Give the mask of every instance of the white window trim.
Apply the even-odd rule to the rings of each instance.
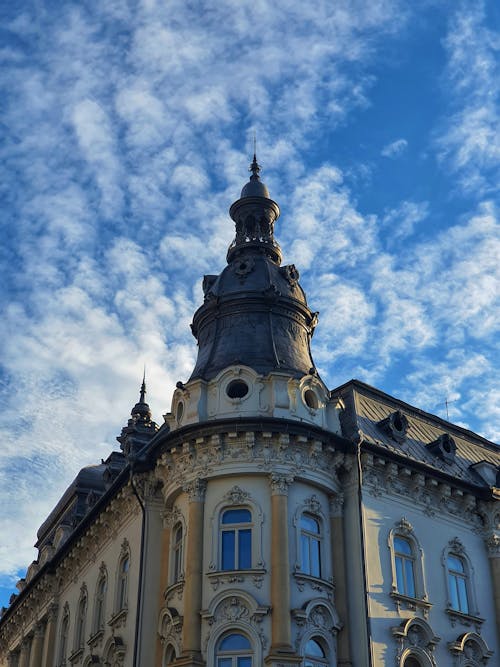
[[[294,514],[292,522],[295,530],[296,554],[296,558],[294,566],[294,574],[300,577],[318,579],[329,582],[333,581],[329,547],[330,543],[330,537],[329,522],[327,516],[323,511],[322,504],[314,493],[299,505]],[[303,572],[301,541],[301,519],[303,514],[307,514],[314,518],[318,521],[320,528],[320,554],[321,576],[319,577]]]
[[[480,617],[477,602],[475,582],[474,568],[463,544],[458,537],[454,537],[447,544],[442,553],[442,563],[444,571],[446,590],[447,595],[446,608],[447,613],[456,620],[461,619],[465,620],[472,619],[477,623],[481,623],[485,620]],[[469,611],[465,613],[452,607],[451,602],[451,593],[449,583],[449,570],[447,560],[450,554],[460,558],[464,565],[464,570],[468,601]]]
[[[115,584],[114,607],[114,614],[115,618],[120,612],[128,611],[130,580],[130,570],[132,561],[130,548],[128,540],[125,538],[122,543],[116,569]],[[129,566],[126,578],[127,580],[124,604],[120,606],[121,588],[121,578],[122,564],[127,557],[129,560]]]
[[[412,526],[406,518],[402,517],[400,521],[392,527],[389,533],[388,540],[392,578],[391,595],[396,601],[400,602],[407,603],[409,608],[413,606],[422,607],[426,612],[431,606],[428,600],[426,588],[424,572],[424,552],[415,534]],[[397,584],[395,549],[394,543],[395,537],[401,537],[409,542],[412,550],[414,567],[413,569],[415,589],[415,597],[410,597],[399,592]]]
[[[99,576],[98,576],[95,588],[94,605],[92,621],[92,634],[93,636],[104,630],[106,622],[106,606],[109,588],[109,578],[106,566],[104,562],[102,562],[99,571]],[[98,600],[100,584],[103,579],[106,583],[106,589],[103,596],[102,613],[102,624],[99,624],[98,613]]]
[[[185,567],[186,545],[186,535],[187,531],[186,527],[186,523],[183,515],[180,512],[175,518],[171,531],[169,555],[168,584],[168,588],[184,582],[185,578]],[[175,534],[175,530],[179,524],[182,528],[181,561],[180,566],[180,574],[178,579],[175,579],[174,564],[175,566],[175,545],[174,540]]]
[[[223,499],[216,505],[211,520],[212,546],[211,560],[209,566],[210,572],[224,573],[236,571],[243,572],[261,571],[265,569],[265,564],[262,551],[263,547],[263,523],[264,519],[262,510],[249,493],[237,486],[233,486],[225,495]],[[249,509],[252,515],[251,566],[250,570],[221,570],[221,521],[223,512],[228,509],[239,509],[237,508]]]
[[[74,638],[74,647],[73,652],[77,652],[85,647],[85,636],[89,602],[89,598],[86,584],[83,584],[80,590],[80,593],[77,604],[75,617]],[[83,619],[80,616],[82,602],[85,603]]]

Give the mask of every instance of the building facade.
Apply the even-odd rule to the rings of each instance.
[[[284,266],[273,228],[280,212],[259,175],[260,168],[254,156],[250,179],[229,211],[237,230],[222,274],[203,277],[204,302],[194,315],[192,329],[198,344],[198,359],[188,382],[178,382],[161,428],[154,422],[145,398],[145,385],[118,440],[121,448],[104,462],[81,470],[37,534],[37,555],[0,620],[0,665],[7,667],[60,667],[72,665],[211,667],[382,667],[480,666],[500,664],[500,449],[486,439],[402,402],[355,379],[330,391],[318,374],[309,348],[318,315],[310,310],[295,265]]]

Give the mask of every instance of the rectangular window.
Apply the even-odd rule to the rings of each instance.
[[[252,658],[250,657],[239,657],[238,660],[238,664],[237,662],[238,667],[252,667]]]
[[[235,570],[235,530],[229,531],[222,531],[222,558],[221,560],[222,570]]]
[[[251,529],[243,529],[238,531],[238,569],[251,569]]]

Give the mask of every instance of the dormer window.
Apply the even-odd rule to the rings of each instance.
[[[427,445],[428,450],[433,454],[448,463],[454,462],[456,451],[456,444],[453,438],[449,434],[443,433],[435,440]]]
[[[399,410],[392,413],[384,419],[378,422],[378,426],[394,439],[400,443],[405,440],[409,424],[407,417]]]

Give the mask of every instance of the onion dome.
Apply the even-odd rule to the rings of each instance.
[[[233,365],[245,365],[264,375],[278,370],[299,378],[305,375],[315,366],[310,351],[310,342],[318,317],[308,307],[306,297],[299,283],[299,274],[294,265],[281,266],[282,253],[274,237],[274,224],[280,213],[278,204],[271,199],[267,188],[259,179],[260,168],[254,155],[250,170],[252,175],[241,191],[241,196],[230,208],[230,215],[235,223],[236,235],[227,253],[227,265],[220,275],[206,275],[203,280],[204,304],[198,309],[193,318],[192,331],[198,342],[198,358],[190,380],[198,378],[210,380],[226,367]]]

